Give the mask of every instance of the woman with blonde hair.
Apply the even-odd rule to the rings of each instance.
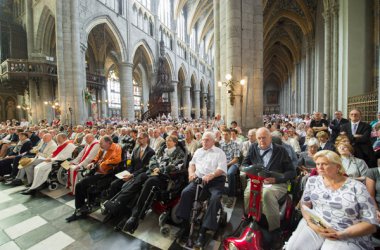
[[[346,174],[350,177],[360,181],[364,181],[367,173],[368,167],[364,160],[354,157],[353,153],[354,153],[353,147],[348,143],[340,142],[337,146],[337,150],[339,155],[340,155],[342,160],[342,164],[345,170]]]
[[[376,210],[374,206],[373,201],[364,184],[356,180],[349,178],[344,175],[345,171],[340,158],[336,153],[329,150],[322,150],[315,154],[314,158],[319,176],[309,176],[301,201],[303,218],[289,240],[286,249],[292,250],[305,249],[305,245],[309,250],[320,249],[348,250],[365,249],[373,249],[371,238],[371,234],[375,232],[377,223],[376,216]]]

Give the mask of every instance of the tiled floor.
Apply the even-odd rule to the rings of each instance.
[[[25,196],[18,193],[25,187],[10,187],[0,184],[0,250],[27,249],[40,250],[71,249],[126,249],[130,250],[137,249],[169,249],[174,250],[182,248],[175,243],[174,235],[178,228],[172,226],[170,235],[166,238],[160,234],[158,224],[158,216],[153,213],[148,214],[144,221],[141,222],[137,231],[132,235],[122,232],[116,232],[112,229],[116,221],[111,221],[105,224],[94,218],[102,217],[97,210],[89,219],[80,220],[70,223],[66,223],[65,218],[72,214],[73,210],[73,197],[67,194],[66,190],[62,188],[61,191],[49,192],[46,190],[34,196]],[[224,235],[229,234],[236,227],[240,220],[241,214],[241,209],[236,208],[228,210],[230,222],[225,229]],[[222,236],[219,236],[219,238],[211,241],[207,249],[219,249]],[[241,202],[239,201],[236,207],[241,207]]]

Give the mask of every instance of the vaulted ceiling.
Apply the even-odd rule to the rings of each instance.
[[[316,13],[318,0],[263,0],[264,16],[264,81],[273,81],[280,84],[285,81],[294,68],[294,65],[300,61],[302,56],[302,47],[306,41],[313,41],[314,35]],[[189,35],[193,28],[197,27],[199,31],[198,42],[205,38],[207,48],[212,47],[214,39],[213,26],[214,28],[213,11],[213,0],[174,0],[174,13],[176,20],[183,9],[187,14],[187,32]]]
[[[189,36],[195,26],[198,30],[198,43],[200,43],[204,38],[206,42],[206,49],[212,48],[213,44],[213,36],[214,38],[213,29],[214,25],[213,12],[213,0],[174,0],[174,16],[177,20],[182,10],[184,10],[187,15],[187,25],[186,30]]]
[[[314,37],[315,22],[317,5],[317,0],[263,0],[264,8],[264,81],[272,81],[279,85],[285,81],[294,68],[294,65],[298,63],[302,57],[302,49],[305,43],[313,41]]]

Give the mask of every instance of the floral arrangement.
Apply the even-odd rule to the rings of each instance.
[[[84,100],[89,103],[91,103],[93,99],[92,100],[92,96],[88,89],[85,89],[83,93],[84,93]]]

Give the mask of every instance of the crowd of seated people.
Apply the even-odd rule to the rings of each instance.
[[[348,120],[343,118],[342,113],[337,111],[334,118],[330,121],[319,112],[310,115],[278,115],[264,116],[264,127],[249,129],[245,138],[235,121],[227,126],[219,115],[208,126],[204,120],[184,121],[175,121],[171,119],[145,121],[132,123],[118,119],[97,120],[89,124],[72,127],[58,123],[21,126],[16,123],[0,123],[0,181],[5,181],[6,185],[26,185],[27,189],[21,194],[32,195],[42,188],[47,180],[53,164],[68,160],[70,165],[67,171],[68,181],[66,186],[75,197],[75,213],[67,218],[68,222],[85,217],[90,211],[86,203],[89,198],[88,191],[101,180],[105,183],[100,193],[102,212],[108,216],[124,218],[127,231],[134,231],[139,223],[138,214],[153,186],[163,190],[167,188],[167,176],[181,165],[184,169],[188,168],[188,182],[200,177],[204,181],[212,194],[210,206],[197,241],[198,246],[203,244],[206,230],[215,230],[215,213],[221,201],[226,207],[231,207],[235,198],[243,198],[248,201],[250,184],[243,172],[237,174],[242,167],[259,162],[270,170],[286,174],[284,179],[269,178],[265,181],[268,185],[264,190],[263,213],[273,238],[273,244],[280,242],[279,207],[277,202],[288,190],[288,181],[298,178],[303,194],[300,205],[309,201],[307,197],[313,197],[311,190],[311,182],[323,183],[324,192],[333,192],[344,187],[346,183],[366,192],[376,202],[374,208],[378,209],[380,186],[379,182],[380,176],[374,151],[379,148],[377,139],[371,145],[371,126],[361,121],[361,114],[359,110],[351,110]],[[307,215],[303,213],[304,217],[289,244],[295,249],[308,239],[300,231],[307,227],[314,232],[319,248],[324,244],[331,244],[329,240],[340,236],[336,231],[322,232],[309,222]],[[182,192],[177,216],[184,220],[179,238],[185,239],[188,233],[191,204],[194,197],[194,184],[190,184]],[[352,222],[362,226],[348,227],[344,239],[356,237],[365,237],[373,232],[373,218],[358,217]],[[306,205],[320,210],[327,198],[320,196],[321,200],[313,200]],[[335,230],[341,230],[340,218],[331,218]],[[340,170],[338,175],[327,175],[326,165],[331,169]],[[122,178],[115,178],[115,172],[121,170],[129,170]],[[242,182],[243,192],[237,192],[238,182]],[[372,127],[377,132],[380,128],[377,121]],[[344,202],[337,200],[337,206],[330,209],[337,209]],[[184,155],[188,156],[188,161],[183,163]],[[336,152],[333,157],[328,152]],[[319,238],[330,239],[325,242]],[[363,242],[359,239],[351,242]],[[229,188],[224,188],[227,181]],[[331,183],[338,185],[330,187]],[[363,189],[365,183],[368,189]],[[322,156],[319,152],[325,152]],[[349,214],[349,218],[355,215]]]

